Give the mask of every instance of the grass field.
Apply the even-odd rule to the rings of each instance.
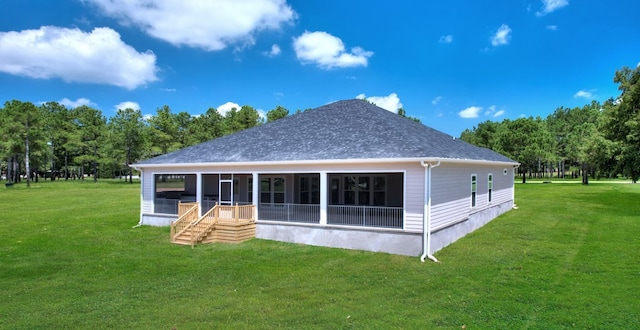
[[[0,329],[107,328],[131,329],[288,328],[302,329],[393,328],[504,329],[639,329],[640,321],[640,185],[622,184],[545,184],[517,185],[516,200],[518,207],[436,254],[441,263],[420,263],[418,258],[316,247],[254,239],[238,245],[214,244],[192,248],[169,244],[169,228],[138,227],[139,185],[110,181],[104,182],[39,182],[28,189],[22,184],[0,190]]]

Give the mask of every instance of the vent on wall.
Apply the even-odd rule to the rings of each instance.
[[[507,168],[503,169],[503,174],[506,175],[508,174],[508,170],[506,169]]]

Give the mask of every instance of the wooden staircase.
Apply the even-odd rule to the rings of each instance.
[[[255,227],[256,211],[254,205],[236,206],[224,206],[217,204],[205,214],[201,217],[198,217],[198,202],[194,203],[179,203],[179,218],[171,224],[171,242],[176,244],[189,245],[193,247],[199,243],[211,243],[215,242],[238,243],[255,237]]]

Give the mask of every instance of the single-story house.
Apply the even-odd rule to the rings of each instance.
[[[254,205],[257,209],[256,238],[323,246],[383,252],[435,259],[432,254],[512,208],[514,204],[514,171],[518,163],[494,151],[474,146],[451,136],[383,109],[363,100],[354,99],[335,102],[262,125],[180,150],[142,161],[132,165],[141,172],[141,201],[140,224],[164,226],[177,219],[177,202],[198,202],[201,216],[216,203],[223,205]]]

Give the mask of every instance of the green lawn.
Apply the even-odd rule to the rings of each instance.
[[[290,244],[255,239],[238,245],[219,244],[190,247],[169,244],[169,228],[133,227],[138,221],[139,185],[119,182],[35,182],[29,190],[22,184],[0,190],[0,329],[105,328],[131,329],[290,328],[300,329],[383,328],[410,328],[487,329],[553,329],[557,328],[596,329],[640,329],[640,185],[622,184],[545,184],[517,185],[516,200],[518,207],[436,254],[441,263],[420,263],[419,258]]]

